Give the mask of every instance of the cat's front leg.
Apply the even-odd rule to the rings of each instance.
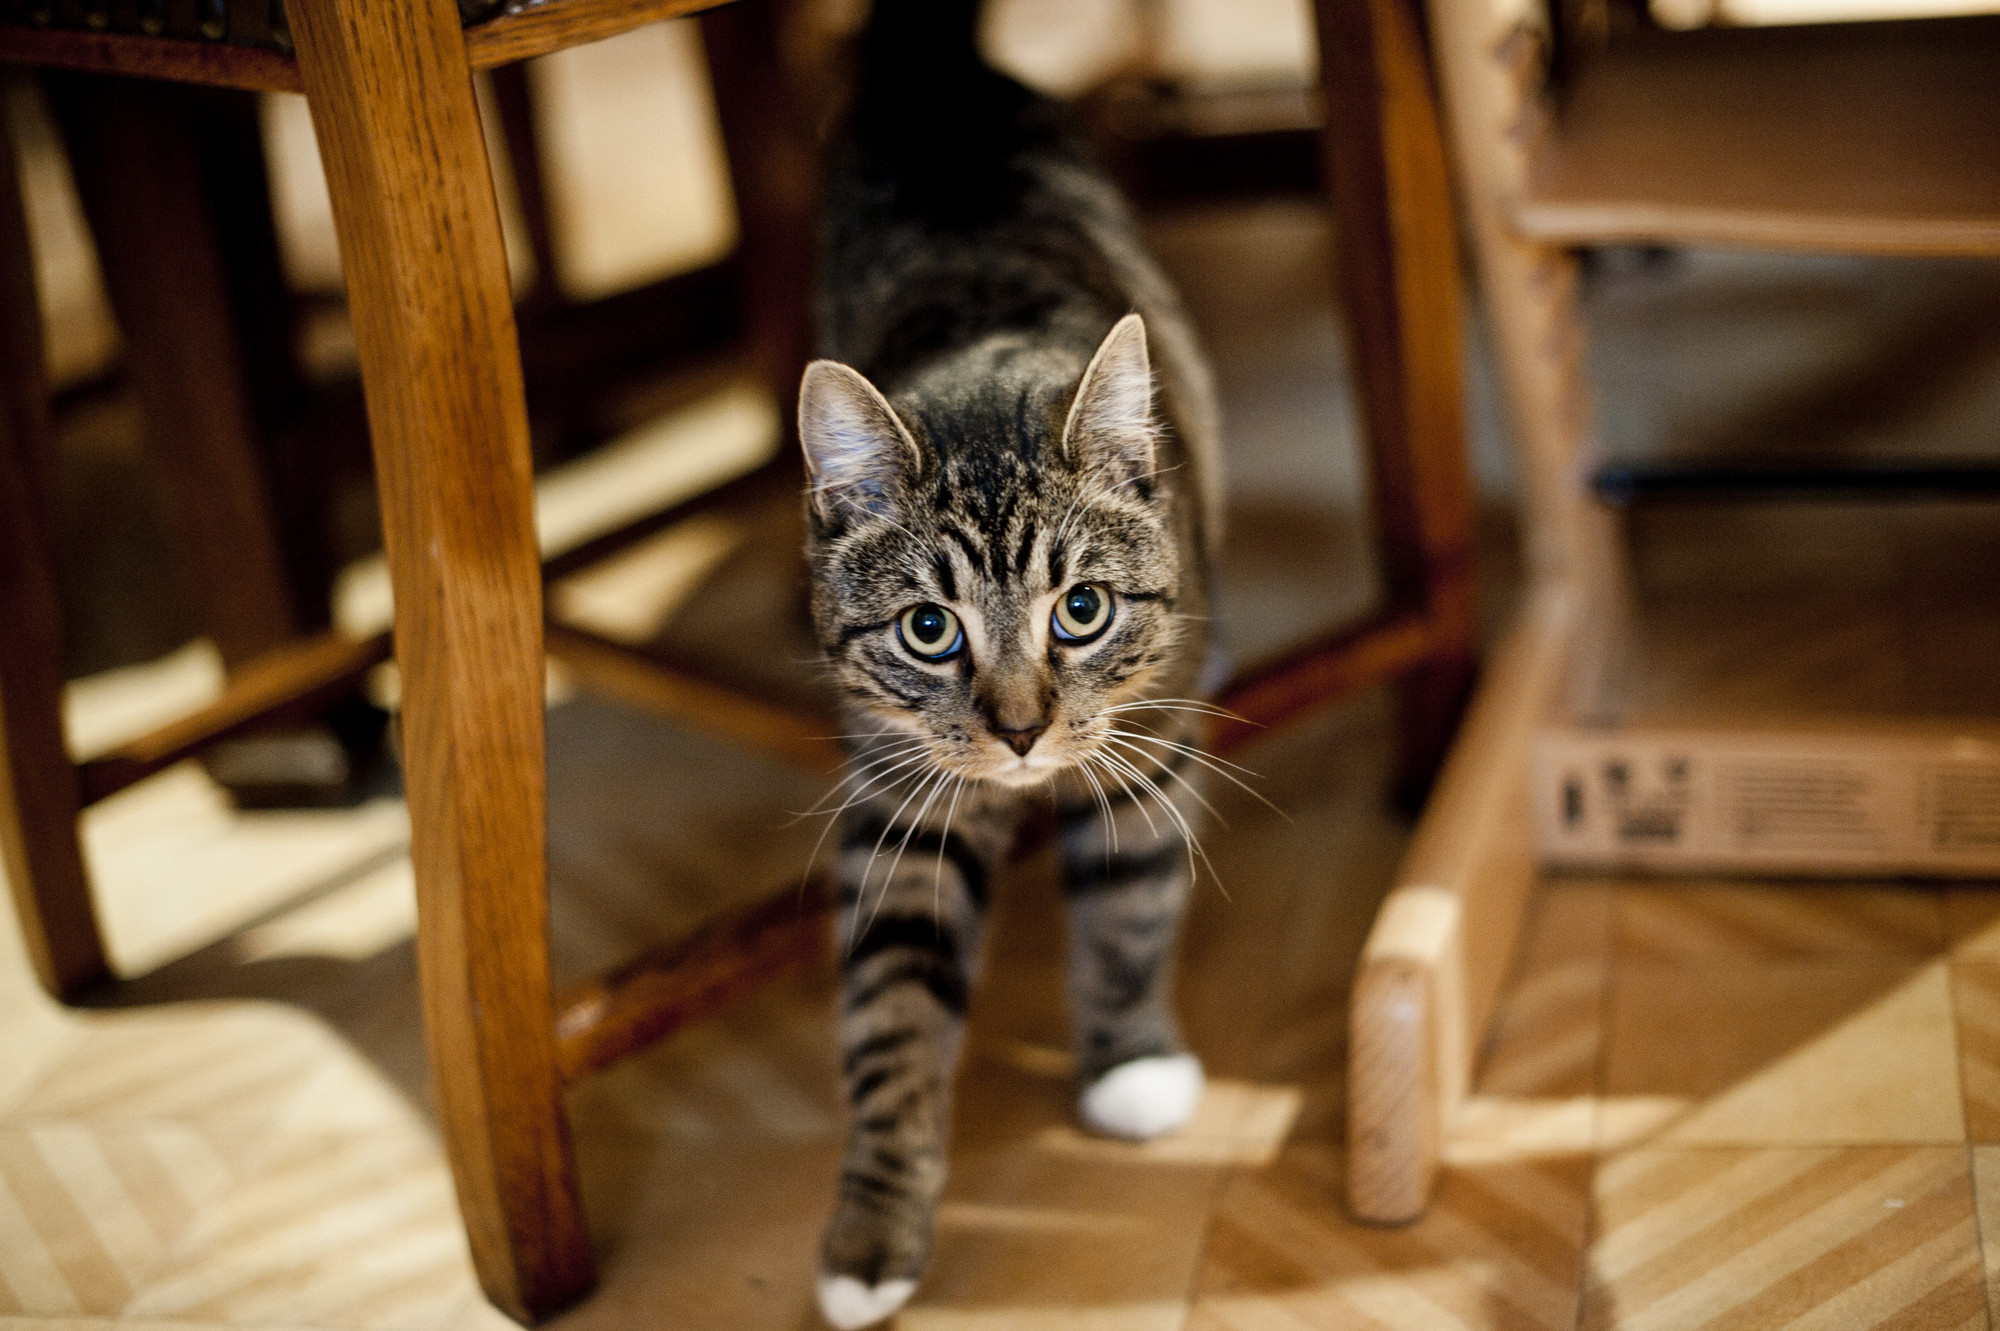
[[[1104,785],[1103,799],[1065,812],[1061,823],[1060,850],[1069,918],[1069,984],[1080,1090],[1079,1114],[1088,1126],[1107,1135],[1142,1141],[1177,1130],[1192,1117],[1204,1085],[1201,1066],[1182,1041],[1171,1007],[1175,949],[1193,875],[1188,840],[1198,812],[1181,760],[1170,766],[1135,758],[1130,769]]]
[[[822,1239],[819,1298],[824,1318],[838,1329],[866,1326],[891,1315],[909,1298],[929,1256],[937,1205],[945,1183],[950,1090],[977,963],[989,872],[998,852],[997,839],[935,828],[937,817],[899,821],[878,811],[851,818],[845,827],[840,868],[842,994],[839,1027],[851,1121],[835,1210]]]

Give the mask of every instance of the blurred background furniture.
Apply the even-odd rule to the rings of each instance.
[[[441,1124],[481,1281],[496,1305],[527,1321],[567,1304],[592,1281],[562,1107],[562,1088],[824,948],[822,902],[789,889],[566,996],[550,992],[543,841],[542,650],[587,686],[823,769],[838,760],[813,710],[545,617],[543,586],[694,514],[796,491],[792,452],[668,512],[643,517],[542,559],[532,520],[532,396],[538,329],[550,381],[620,339],[566,306],[553,287],[529,85],[502,75],[495,97],[540,276],[515,304],[472,74],[706,5],[570,0],[475,17],[436,2],[384,8],[313,0],[291,7],[54,10],[0,31],[0,59],[72,71],[52,84],[145,398],[187,515],[181,525],[232,671],[220,700],[114,752],[73,765],[59,725],[61,619],[49,570],[48,427],[32,281],[18,197],[0,199],[8,436],[0,460],[6,554],[0,612],[21,629],[0,646],[8,798],[0,806],[9,877],[38,970],[51,993],[76,1000],[110,978],[74,828],[79,809],[223,739],[277,719],[312,717],[390,655],[390,638],[325,631],[323,605],[293,605],[294,588],[325,575],[295,552],[264,444],[288,392],[288,367],[258,364],[286,342],[283,315],[248,309],[270,278],[252,208],[217,208],[213,156],[240,115],[223,96],[107,81],[105,74],[306,94],[328,174],[366,396],[402,677],[401,742],[419,895],[419,964]],[[1401,682],[1404,784],[1420,788],[1443,748],[1474,669],[1470,521],[1463,443],[1457,258],[1444,162],[1416,14],[1393,0],[1329,0],[1318,8],[1327,107],[1318,141],[1341,234],[1339,286],[1353,332],[1384,596],[1367,619],[1249,667],[1220,697],[1235,714],[1212,738],[1224,751],[1289,718],[1384,680]],[[802,360],[812,145],[788,61],[778,5],[721,9],[703,21],[741,220],[740,284],[755,359],[783,401]],[[685,280],[671,293],[686,345],[713,345],[686,313],[722,307],[713,290]],[[162,222],[123,205],[132,181],[150,185]],[[239,357],[211,384],[200,352],[220,347]],[[245,266],[232,270],[236,234],[251,235]],[[645,300],[630,300],[628,324],[645,324]]]
[[[543,835],[541,563],[533,523],[528,421],[504,248],[460,16],[437,7],[298,10],[298,57],[284,26],[166,35],[144,15],[133,32],[113,32],[101,13],[70,26],[11,27],[0,40],[6,58],[96,73],[141,74],[237,88],[307,89],[334,203],[366,392],[402,651],[402,748],[421,901],[420,959],[441,1117],[476,1264],[491,1299],[519,1318],[552,1311],[590,1287],[591,1256],[578,1211],[559,1088],[594,1064],[572,1052],[597,1023],[564,1012],[571,1057],[560,1059],[548,976]],[[37,968],[51,993],[76,999],[109,978],[74,826],[79,808],[247,726],[322,705],[390,654],[389,637],[294,636],[287,621],[229,639],[232,679],[216,703],[113,753],[72,768],[59,728],[60,630],[48,560],[47,422],[32,285],[18,199],[8,199],[9,435],[6,452],[7,612],[20,629],[5,645],[8,871]],[[174,286],[185,282],[195,316],[215,312],[229,289],[214,231],[194,233],[193,260],[116,192],[121,179],[164,180],[198,213],[187,160],[211,145],[183,122],[146,120],[172,92],[113,89],[100,103],[88,88],[64,98],[83,159],[114,177],[95,212],[114,293],[145,292],[117,302],[151,406],[240,405],[253,377],[212,384],[202,357],[236,348],[224,325],[187,328]],[[767,284],[795,311],[755,330],[773,381],[793,380],[803,359],[804,250],[811,182],[771,126],[772,80],[769,11],[751,7],[716,19],[710,41],[719,85],[753,90],[760,144],[736,177],[748,263],[770,262],[764,240],[798,247]],[[243,603],[237,560],[268,577],[274,570],[242,420],[180,433],[168,406],[164,433],[197,436],[195,491],[216,484],[250,496],[247,553],[214,507],[190,524],[197,547],[228,553],[194,561],[217,598]],[[675,6],[538,11],[482,29],[484,64],[516,59],[667,15]],[[768,732],[768,709],[712,686],[682,684],[709,724]],[[643,521],[571,553],[569,568],[659,528]],[[791,733],[809,736],[824,725],[792,717]],[[698,982],[700,998],[743,980]],[[796,486],[780,472],[757,483]]]
[[[1763,456],[1606,459],[1597,447],[1576,247],[1712,245],[1825,253],[1951,256],[2000,255],[2000,22],[1988,17],[1787,27],[1701,28],[1707,13],[1580,0],[1543,9],[1473,0],[1433,0],[1430,29],[1516,449],[1530,582],[1366,946],[1355,983],[1350,1053],[1349,1204],[1358,1218],[1411,1221],[1429,1205],[1441,1140],[1465,1094],[1513,954],[1529,885],[1542,866],[1720,872],[1991,876],[2000,870],[2000,732],[1973,687],[1910,688],[1891,714],[1849,717],[1797,693],[1747,708],[1700,696],[1699,672],[1678,675],[1634,596],[1623,531],[1625,506],[1663,502],[1992,496],[2000,469],[1963,451],[1878,460],[1814,453],[1812,439],[1771,439]],[[1690,630],[1737,643],[1738,675],[1814,651],[1816,634],[1745,640],[1740,618]]]

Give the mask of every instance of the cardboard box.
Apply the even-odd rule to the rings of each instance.
[[[1839,725],[1821,721],[1813,729],[1684,727],[1598,729],[1559,725],[1546,728],[1535,739],[1531,780],[1537,847],[1547,867],[1606,871],[2000,878],[2000,726],[1990,722]]]

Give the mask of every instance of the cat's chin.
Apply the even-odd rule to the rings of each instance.
[[[1045,784],[1062,768],[1061,764],[1041,762],[1023,762],[1016,764],[1007,764],[986,772],[982,779],[997,785],[1018,789],[1033,787]]]

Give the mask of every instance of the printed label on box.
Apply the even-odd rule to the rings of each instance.
[[[1556,727],[1539,735],[1534,756],[1533,791],[1538,846],[1553,867],[1969,876],[2000,875],[2000,737],[1983,731],[1910,735],[1654,730],[1631,732]]]

